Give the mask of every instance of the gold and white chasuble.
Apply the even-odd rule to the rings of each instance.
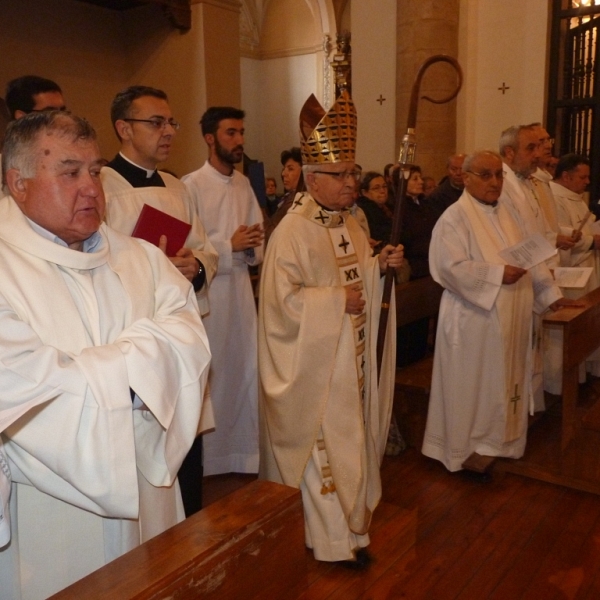
[[[381,496],[380,466],[391,415],[395,366],[395,318],[391,309],[380,386],[376,383],[376,343],[382,285],[377,257],[373,257],[364,232],[347,211],[332,212],[320,207],[308,193],[300,193],[270,239],[262,273],[259,312],[259,369],[261,380],[261,476],[299,488],[315,442],[322,437],[325,454],[318,459],[322,467],[328,467],[323,476],[324,492],[335,490],[351,531],[360,534],[367,532],[372,514]],[[362,315],[350,315],[345,312],[347,285],[360,285],[366,305]]]

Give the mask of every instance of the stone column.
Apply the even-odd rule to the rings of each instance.
[[[412,85],[419,66],[429,57],[436,54],[448,54],[456,58],[458,53],[459,0],[397,0],[397,57],[396,108],[396,159],[402,137],[406,131],[407,117]],[[423,174],[433,176],[437,181],[444,175],[447,157],[456,151],[456,100],[440,106],[420,99],[416,126],[417,138],[417,162],[422,168]],[[453,68],[446,63],[440,63],[429,68],[421,84],[421,94],[440,99],[450,94],[456,85],[456,76]]]

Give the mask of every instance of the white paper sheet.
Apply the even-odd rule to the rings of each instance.
[[[535,233],[516,245],[506,248],[499,252],[499,256],[510,265],[519,267],[525,269],[529,269],[541,263],[555,255],[558,251],[539,233]]]
[[[559,267],[554,269],[554,274],[555,282],[559,287],[572,288],[583,288],[587,283],[591,275],[593,268],[591,267]]]

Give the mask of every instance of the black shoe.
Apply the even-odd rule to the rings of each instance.
[[[360,548],[356,551],[355,556],[356,556],[355,560],[350,560],[336,561],[335,564],[351,570],[358,571],[362,571],[368,568],[372,561],[372,557],[366,548]]]
[[[461,476],[472,481],[479,483],[490,483],[492,480],[492,474],[488,472],[480,472],[464,469],[458,472]]]

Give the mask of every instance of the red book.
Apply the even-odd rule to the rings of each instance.
[[[173,257],[183,247],[191,228],[191,224],[182,221],[148,205],[144,204],[134,229],[132,233],[132,237],[140,238],[158,246],[161,235],[165,235],[167,238],[166,256]]]

